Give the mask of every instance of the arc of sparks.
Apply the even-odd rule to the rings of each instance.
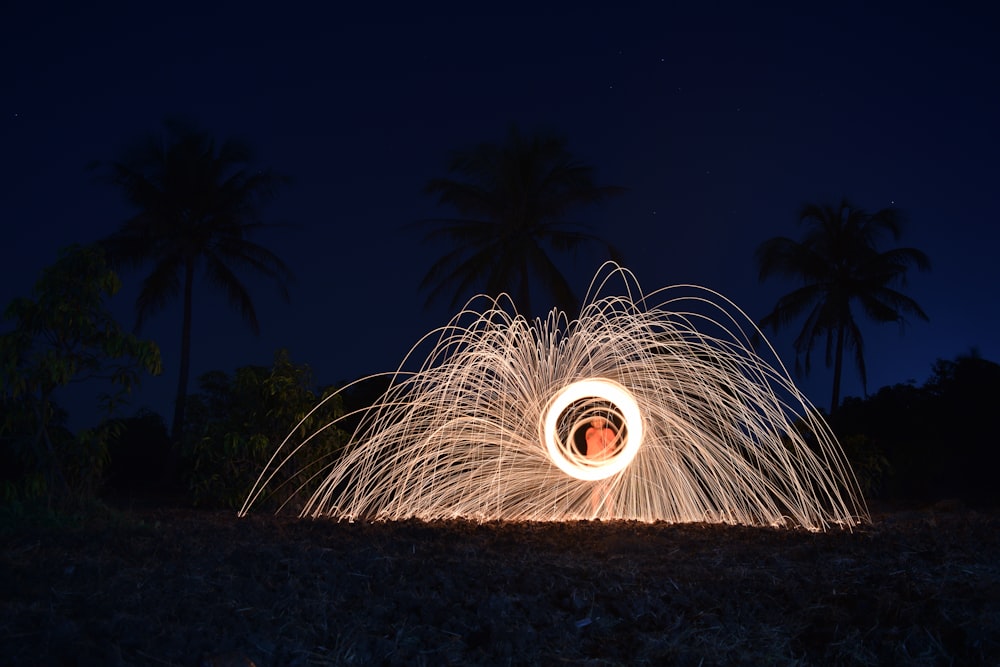
[[[578,319],[556,310],[531,322],[517,314],[508,296],[473,298],[449,324],[426,335],[407,355],[380,401],[362,412],[360,423],[339,459],[322,464],[322,482],[301,508],[302,516],[381,520],[464,518],[479,520],[553,521],[595,519],[799,526],[814,530],[855,526],[869,516],[845,455],[822,416],[798,389],[763,334],[737,306],[716,292],[693,285],[672,286],[644,295],[632,273],[610,262],[597,271]],[[622,435],[612,455],[601,461],[588,460],[578,440],[583,424],[597,415],[608,420]],[[265,468],[240,512],[243,516],[268,489],[277,469],[307,454],[310,437],[297,444],[288,436]],[[432,342],[431,351],[415,371],[404,370]]]

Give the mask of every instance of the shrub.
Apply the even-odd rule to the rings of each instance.
[[[253,485],[277,448],[294,428],[293,437],[304,439],[344,414],[339,395],[326,400],[331,395],[315,386],[309,366],[291,363],[287,350],[278,350],[272,367],[248,366],[237,369],[232,376],[220,371],[209,372],[199,379],[201,393],[193,395],[189,407],[189,421],[185,431],[190,436],[186,448],[189,483],[195,505],[234,508],[241,507]],[[346,441],[346,433],[332,426],[324,430],[308,442],[308,456],[294,456],[281,470],[282,478],[274,480],[269,486],[274,489],[284,484],[284,491],[290,492],[301,487],[304,495],[320,483],[313,478],[317,467],[327,464]],[[300,470],[306,464],[313,466]]]

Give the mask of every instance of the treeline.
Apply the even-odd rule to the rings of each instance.
[[[31,297],[15,300],[4,313],[12,329],[0,335],[0,497],[8,506],[26,502],[69,503],[103,494],[169,493],[186,504],[237,507],[290,427],[302,439],[344,413],[343,428],[351,430],[351,409],[335,398],[310,412],[331,390],[316,384],[307,369],[279,353],[272,367],[249,367],[201,376],[198,393],[187,399],[192,340],[190,312],[195,273],[225,294],[254,331],[260,330],[253,302],[241,276],[244,269],[273,280],[285,296],[291,271],[278,256],[249,237],[273,225],[262,220],[263,209],[288,178],[251,164],[252,150],[241,141],[218,141],[191,123],[167,120],[162,131],[141,137],[118,159],[95,163],[102,177],[121,192],[133,211],[116,232],[91,246],[68,248],[39,281]],[[831,402],[832,423],[869,497],[918,501],[948,496],[995,503],[992,479],[997,437],[990,415],[998,397],[996,365],[973,356],[936,364],[933,378],[923,386],[896,385],[865,399],[840,400],[840,381],[849,353],[864,350],[853,308],[878,324],[928,318],[917,303],[901,292],[909,269],[929,270],[930,258],[915,248],[883,246],[901,238],[903,215],[892,207],[869,213],[845,199],[836,204],[807,204],[800,210],[801,241],[779,236],[763,242],[756,254],[760,279],[792,277],[798,286],[780,299],[760,324],[777,328],[804,321],[795,345],[796,366],[808,373],[812,349],[823,342],[833,374]],[[431,299],[450,296],[453,306],[475,292],[513,294],[522,313],[533,314],[532,304],[554,302],[572,317],[580,303],[558,266],[558,258],[589,244],[617,261],[620,251],[592,230],[572,222],[577,210],[622,194],[624,188],[599,184],[591,167],[570,152],[566,139],[546,132],[525,135],[512,125],[503,139],[452,152],[445,177],[430,180],[424,189],[451,213],[412,224],[436,253],[420,286]],[[169,430],[159,415],[146,412],[122,420],[119,408],[143,376],[161,371],[160,346],[121,329],[104,302],[120,288],[118,270],[147,269],[136,305],[136,324],[184,294],[177,392]],[[72,434],[54,396],[72,382],[98,378],[108,381],[113,389],[99,398],[99,426]],[[308,464],[326,465],[348,438],[344,432],[331,427],[310,443],[312,459],[287,465],[286,488],[317,483]],[[863,384],[867,378],[862,354],[853,355]]]
[[[910,383],[887,386],[867,398],[847,398],[831,419],[831,425],[845,449],[869,499],[903,503],[926,503],[949,499],[958,499],[970,504],[995,506],[1000,500],[1000,425],[994,413],[1000,405],[1000,365],[972,353],[950,361],[940,360],[934,364],[931,378],[920,387]]]
[[[335,388],[317,385],[307,365],[293,362],[285,350],[278,350],[272,366],[244,366],[231,373],[212,371],[201,376],[192,395],[184,445],[178,459],[163,416],[143,410],[128,418],[110,419],[96,428],[73,434],[65,426],[65,413],[53,405],[50,419],[54,458],[40,458],[32,444],[33,428],[15,429],[17,418],[32,422],[28,404],[0,402],[6,424],[0,456],[0,482],[7,504],[42,499],[64,500],[63,487],[46,487],[46,480],[56,479],[50,467],[58,461],[60,481],[76,502],[84,495],[121,503],[165,503],[193,507],[238,509],[279,443],[288,435],[300,442],[317,433],[269,486],[282,488],[280,499],[289,497],[293,488],[304,487],[300,500],[320,481],[315,474],[334,460],[348,440],[352,412],[375,402],[382,387],[365,385],[331,396]],[[830,421],[870,502],[917,506],[955,498],[971,506],[996,506],[1000,498],[996,475],[1000,460],[1000,428],[992,413],[1000,403],[1000,365],[972,354],[935,362],[931,378],[921,386],[911,383],[887,386],[867,398],[848,397]],[[257,504],[275,509],[277,500],[263,499]]]
[[[37,402],[29,399],[0,401],[0,498],[9,511],[43,504],[59,511],[99,499],[128,504],[165,504],[178,506],[238,509],[280,442],[288,435],[301,441],[311,437],[306,451],[290,460],[272,484],[287,491],[302,487],[305,492],[319,483],[313,473],[328,464],[346,442],[348,434],[332,423],[344,414],[344,398],[317,384],[308,365],[293,362],[286,350],[278,350],[271,367],[255,365],[240,367],[233,372],[211,371],[198,377],[198,390],[190,398],[184,441],[177,448],[161,415],[143,408],[130,417],[105,419],[99,426],[74,433],[66,426],[67,413],[50,401],[47,423],[48,443],[43,446],[38,437]],[[265,498],[260,504],[273,507]]]

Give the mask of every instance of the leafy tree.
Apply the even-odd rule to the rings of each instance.
[[[201,392],[193,395],[187,430],[190,435],[189,463],[191,486],[196,504],[239,507],[276,449],[298,424],[294,437],[302,441],[343,414],[343,406],[339,394],[315,409],[330,393],[316,387],[309,366],[292,363],[286,350],[278,350],[272,367],[250,366],[241,367],[231,376],[221,371],[206,372],[199,380]],[[289,493],[305,484],[305,490],[313,488],[320,480],[311,478],[346,443],[346,435],[338,428],[330,427],[308,442],[308,450],[296,456],[280,470],[283,477],[269,485],[273,490],[283,483]]]
[[[982,358],[974,349],[970,354],[960,355],[953,361],[939,360],[934,364],[932,376],[924,386],[935,422],[936,448],[939,453],[935,466],[943,489],[949,496],[960,496],[976,503],[997,505],[1000,501],[1000,486],[997,482],[997,471],[1000,464],[1000,450],[996,447],[1000,439],[1000,431],[993,413],[1000,401],[1000,364]]]
[[[884,387],[866,399],[848,398],[830,421],[857,470],[859,462],[851,446],[860,442],[870,445],[869,453],[876,453],[884,459],[882,480],[877,491],[887,499],[924,502],[958,497],[975,504],[996,505],[1000,500],[996,477],[1000,456],[996,443],[1000,434],[992,415],[993,406],[1000,402],[1000,365],[974,354],[958,356],[955,360],[939,360],[933,365],[931,377],[921,386],[902,384]]]
[[[138,384],[142,371],[158,374],[161,368],[158,346],[122,331],[103,302],[118,291],[120,283],[115,273],[109,269],[100,248],[73,246],[63,251],[55,264],[44,270],[34,289],[34,298],[17,298],[7,307],[5,318],[14,322],[13,330],[0,336],[0,372],[5,410],[3,433],[10,455],[21,463],[30,495],[51,497],[93,492],[92,486],[106,460],[106,432],[86,432],[74,439],[66,437],[65,417],[52,400],[56,390],[71,383],[95,379],[107,380],[116,391],[102,395],[108,416],[112,414],[118,402]]]
[[[225,293],[255,333],[259,333],[259,322],[250,294],[237,272],[247,270],[272,278],[287,300],[291,271],[275,253],[249,239],[254,234],[273,225],[261,221],[261,209],[287,180],[276,173],[250,167],[252,154],[247,144],[231,139],[219,145],[206,133],[179,121],[166,121],[164,135],[150,134],[119,159],[106,165],[107,177],[120,188],[136,212],[117,232],[103,241],[115,266],[137,267],[151,263],[152,269],[143,282],[136,302],[138,331],[145,319],[181,294],[183,308],[179,375],[171,433],[177,448],[182,440],[191,352],[193,294],[196,274],[201,271],[208,282]]]
[[[896,322],[903,326],[906,315],[914,315],[926,321],[928,317],[917,303],[896,289],[905,285],[907,271],[912,266],[929,271],[930,261],[922,251],[908,247],[879,250],[878,244],[886,234],[898,241],[904,220],[897,209],[886,208],[870,214],[844,199],[838,206],[806,204],[799,214],[799,222],[807,227],[802,242],[779,236],[761,243],[756,252],[760,281],[778,274],[799,281],[801,286],[780,298],[771,312],[761,320],[761,326],[779,330],[804,315],[806,321],[794,342],[797,370],[809,373],[812,350],[819,339],[825,339],[825,364],[833,367],[831,413],[838,409],[844,353],[851,350],[863,384],[867,384],[863,339],[854,311],[855,304],[869,318],[879,323]]]
[[[864,398],[848,397],[830,418],[830,424],[842,444],[863,489],[868,497],[903,498],[912,499],[928,491],[928,480],[932,477],[939,447],[931,433],[933,420],[926,392],[922,387],[907,383],[883,387],[873,394]]]
[[[429,289],[428,304],[450,291],[452,308],[478,288],[493,296],[505,291],[513,296],[518,308],[529,317],[532,313],[531,288],[533,281],[553,296],[557,305],[572,315],[579,307],[578,301],[551,254],[572,251],[587,243],[603,247],[611,259],[620,260],[618,249],[568,217],[571,212],[624,192],[620,187],[596,185],[592,168],[579,161],[568,150],[566,139],[543,133],[525,137],[513,125],[503,143],[485,143],[452,154],[448,168],[453,177],[432,179],[425,187],[427,194],[437,195],[439,204],[455,208],[458,217],[428,219],[416,223],[426,242],[444,242],[450,247],[431,265],[419,288]]]
[[[885,453],[875,440],[863,434],[855,434],[840,440],[863,495],[869,498],[882,492],[887,477],[891,474],[893,469]]]
[[[51,398],[44,409],[36,395],[22,393],[16,398],[6,393],[0,401],[0,500],[12,506],[26,500],[46,499],[50,505],[54,497],[67,499],[73,492],[69,480],[71,475],[64,471],[73,452],[78,449],[73,434],[67,426],[68,413]],[[102,457],[96,455],[84,467],[93,477],[97,476],[104,461]],[[44,419],[45,441],[38,438],[40,430],[39,422]]]

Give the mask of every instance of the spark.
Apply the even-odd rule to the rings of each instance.
[[[693,285],[677,285],[644,294],[632,273],[610,262],[597,271],[577,320],[557,310],[532,321],[517,313],[508,295],[475,297],[446,325],[419,340],[391,377],[390,389],[375,404],[357,414],[361,419],[343,453],[333,461],[318,461],[320,485],[304,503],[293,491],[283,503],[299,508],[301,516],[381,520],[465,518],[475,520],[557,521],[593,519],[801,526],[812,530],[855,526],[867,518],[867,510],[846,457],[822,416],[795,386],[773,348],[743,311],[717,292]],[[297,443],[290,434],[277,450],[239,511],[244,516],[263,495],[280,491],[269,487],[282,466],[307,459],[312,435]],[[619,434],[612,455],[602,460],[588,459],[578,443],[582,426],[597,415],[606,418]],[[432,350],[415,370],[407,370],[428,345]]]

